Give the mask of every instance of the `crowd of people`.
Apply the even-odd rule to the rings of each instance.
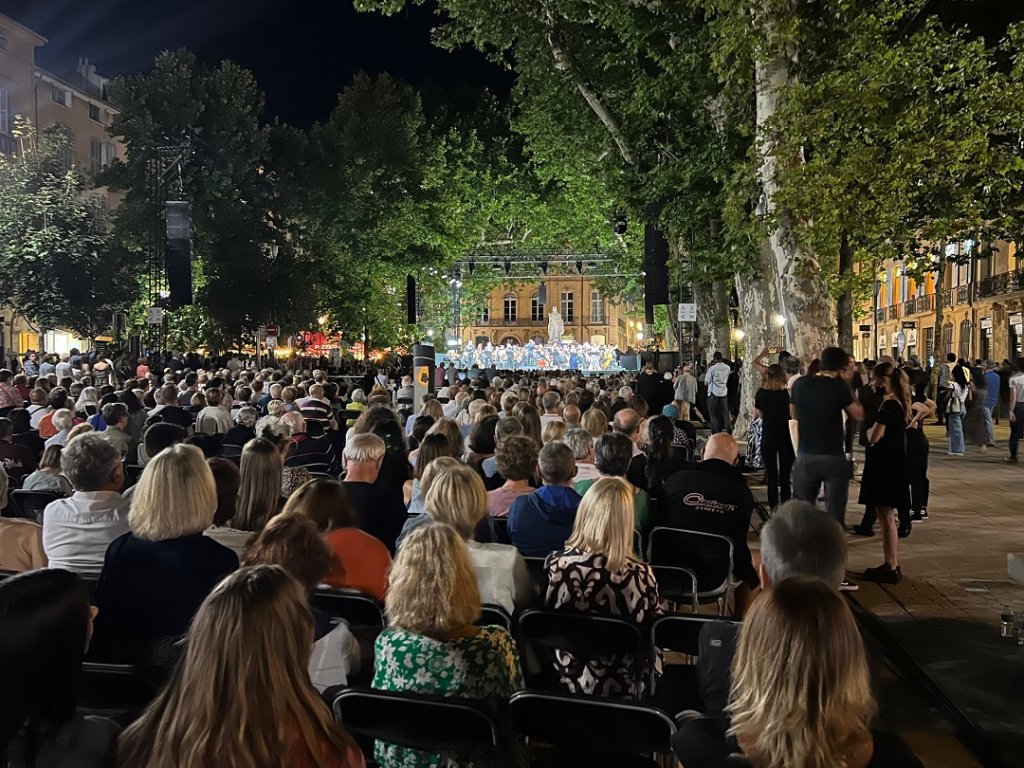
[[[730,434],[729,386],[720,355],[699,377],[689,364],[666,376],[653,369],[603,376],[474,371],[413,403],[412,379],[369,370],[363,379],[346,384],[322,370],[291,372],[238,365],[154,368],[141,360],[127,378],[95,382],[88,362],[36,374],[0,372],[0,570],[20,573],[0,580],[0,678],[6,695],[0,717],[0,750],[11,765],[57,766],[71,749],[82,766],[359,766],[365,759],[351,736],[332,719],[329,703],[338,686],[365,683],[382,690],[455,696],[500,704],[526,685],[520,647],[505,627],[477,625],[485,604],[515,616],[529,608],[617,618],[648,631],[655,620],[684,607],[657,579],[658,562],[652,543],[663,529],[712,534],[730,542],[734,560],[726,597],[735,620],[709,621],[701,632],[700,716],[682,723],[672,747],[686,768],[719,765],[739,754],[752,766],[919,765],[898,739],[875,728],[878,652],[864,641],[839,590],[854,587],[846,578],[845,516],[850,476],[849,443],[859,431],[868,447],[860,500],[881,525],[885,563],[864,578],[899,581],[898,536],[904,515],[927,513],[927,441],[919,446],[923,420],[975,398],[967,387],[935,396],[909,366],[877,362],[859,389],[849,354],[827,348],[805,372],[793,357],[766,365],[755,398],[772,517],[760,530],[760,559],[747,542],[756,503],[743,469],[753,458]],[[661,653],[590,658],[559,649],[546,662],[563,692],[644,701],[666,664]],[[156,699],[128,727],[75,714],[77,670],[83,660],[130,664],[163,685]],[[326,586],[359,591],[383,603],[388,626],[370,634],[318,609],[314,594]],[[377,741],[373,757],[382,767],[481,763]],[[51,495],[40,517],[22,515],[14,489]],[[1013,399],[1015,424],[1024,423],[1024,386]],[[823,485],[826,513],[815,506]]]

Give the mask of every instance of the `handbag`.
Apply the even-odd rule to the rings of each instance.
[[[947,404],[946,413],[961,413],[963,410],[963,401],[955,389],[953,389]]]

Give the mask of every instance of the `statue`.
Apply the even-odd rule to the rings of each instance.
[[[564,332],[564,325],[558,309],[553,307],[549,315],[548,328],[548,343],[552,343],[559,342]]]

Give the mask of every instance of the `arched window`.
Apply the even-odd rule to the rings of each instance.
[[[505,294],[503,302],[504,318],[505,322],[509,323],[513,323],[517,321],[517,296],[513,293],[510,292]]]
[[[951,323],[947,323],[943,325],[942,334],[942,342],[945,355],[953,352],[953,327]]]
[[[543,322],[545,318],[544,305],[540,298],[539,293],[534,293],[531,299],[531,322],[536,323]]]
[[[964,319],[960,325],[959,348],[959,356],[961,359],[970,360],[973,339],[972,324],[970,320]]]

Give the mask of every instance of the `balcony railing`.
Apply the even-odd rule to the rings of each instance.
[[[528,318],[507,319],[503,317],[492,317],[488,320],[478,319],[473,325],[482,327],[487,326],[510,327],[526,327],[530,326],[547,327],[547,318],[535,320]],[[578,322],[578,318],[562,318],[567,329],[574,324]]]
[[[977,283],[976,294],[979,298],[984,298],[1017,292],[1024,291],[1024,268],[986,278]]]
[[[971,285],[963,285],[957,287],[957,291],[956,298],[957,304],[968,304],[971,300]]]
[[[887,311],[885,308],[881,308],[876,311],[876,322],[883,323],[887,320]]]
[[[954,306],[956,297],[956,289],[954,288],[944,291],[940,294],[943,307],[950,307]]]
[[[903,313],[905,317],[934,311],[935,305],[934,301],[935,299],[934,295],[925,295],[912,298],[904,302]]]
[[[898,320],[900,316],[900,305],[891,305],[888,310],[888,320]]]

